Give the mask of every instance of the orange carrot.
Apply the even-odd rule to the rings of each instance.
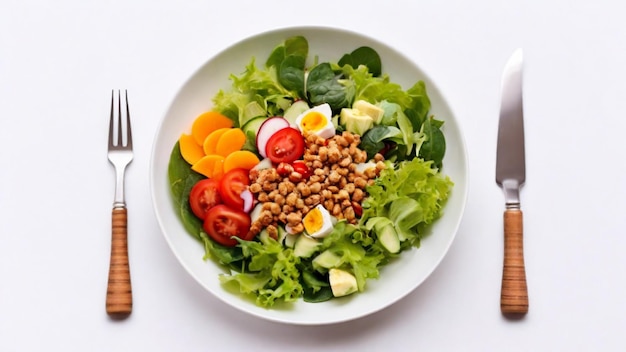
[[[217,155],[213,154],[211,155],[207,155],[202,158],[191,167],[191,169],[201,174],[210,178],[218,178],[223,175],[224,171],[224,157]]]
[[[252,169],[256,165],[260,162],[259,158],[253,153],[249,151],[245,150],[238,150],[231,153],[225,157],[224,162],[224,171],[225,173],[233,169],[238,168],[242,168],[248,170]]]
[[[220,128],[210,133],[205,139],[202,145],[203,150],[206,155],[217,154],[216,149],[217,149],[217,145],[222,135],[232,128]]]
[[[198,145],[192,135],[186,134],[182,134],[179,140],[179,146],[181,154],[184,160],[188,163],[193,165],[205,155],[203,148]]]
[[[218,112],[214,111],[209,111],[199,115],[194,121],[192,125],[191,132],[197,144],[202,146],[204,141],[209,134],[214,131],[221,128],[231,128],[234,122],[227,117]]]
[[[245,143],[246,137],[244,133],[241,129],[237,128],[232,128],[224,133],[219,139],[217,143],[215,153],[221,155],[225,157],[231,153],[237,151],[241,149]]]

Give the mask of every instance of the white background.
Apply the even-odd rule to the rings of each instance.
[[[625,159],[626,99],[626,7],[622,1],[486,1],[375,1],[153,1],[3,0],[0,6],[0,350],[5,351],[206,351],[210,350],[381,351],[616,351],[626,349],[626,215]],[[435,273],[413,293],[385,310],[355,321],[330,326],[300,327],[264,321],[223,305],[190,277],[171,253],[160,231],[152,208],[148,173],[153,137],[169,104],[184,81],[208,59],[235,42],[270,29],[305,25],[326,25],[356,31],[391,45],[412,59],[433,78],[449,100],[464,131],[469,154],[470,188],[467,208],[455,242]],[[498,312],[502,257],[502,224],[503,196],[494,181],[496,135],[502,67],[517,47],[524,48],[527,183],[522,192],[522,207],[525,213],[525,249],[531,312],[521,321],[508,321]],[[133,117],[135,158],[127,173],[131,269],[135,302],[132,316],[124,321],[111,321],[103,311],[109,256],[113,169],[105,157],[110,93],[113,88],[128,88]]]

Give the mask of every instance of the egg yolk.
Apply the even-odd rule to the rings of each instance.
[[[327,122],[325,115],[317,111],[311,111],[304,116],[301,121],[301,126],[303,131],[318,131],[322,129],[326,126]]]
[[[304,219],[303,223],[306,231],[310,234],[320,230],[323,224],[323,219],[322,214],[320,210],[315,208],[308,212]]]

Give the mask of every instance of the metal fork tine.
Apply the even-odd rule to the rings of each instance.
[[[114,146],[114,90],[112,90],[111,105],[110,113],[109,134],[109,139],[108,143],[109,149],[113,148]]]
[[[121,94],[119,89],[118,92],[118,126],[117,141],[116,145],[119,147],[123,147],[122,128],[122,124],[121,103]]]
[[[127,146],[128,148],[132,148],[132,138],[131,127],[130,116],[128,99],[127,90],[125,90],[126,111],[127,133]]]

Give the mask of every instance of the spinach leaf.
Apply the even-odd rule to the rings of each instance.
[[[418,131],[419,131],[424,121],[422,120],[418,111],[409,108],[409,109],[405,110],[404,113],[405,115],[411,123],[413,130]]]
[[[310,70],[306,84],[306,90],[312,105],[319,105],[327,102],[335,112],[350,105],[350,99],[353,98],[339,81],[339,77],[336,76],[329,63],[322,63]]]
[[[445,155],[446,145],[445,138],[440,128],[444,123],[431,117],[426,120],[422,126],[421,132],[426,136],[426,138],[421,147],[418,155],[425,160],[432,160],[435,167],[441,168],[444,155]]]
[[[338,62],[339,66],[349,65],[356,69],[360,65],[368,66],[367,67],[370,73],[375,77],[382,75],[382,65],[380,57],[378,53],[373,49],[367,46],[363,46],[356,49],[350,54],[345,54]]]
[[[305,78],[304,71],[306,58],[301,56],[289,55],[281,63],[278,69],[278,80],[285,88],[296,92],[299,97],[304,97],[304,82]]]
[[[284,44],[286,56],[291,56],[289,55],[298,56],[305,58],[308,56],[308,42],[305,37],[301,36],[294,36],[285,40]]]
[[[327,301],[333,298],[332,290],[328,281],[328,277],[316,271],[312,270],[302,269],[301,283],[303,288],[303,299],[305,302],[316,303]]]
[[[292,56],[300,57],[306,60],[308,53],[308,42],[305,37],[299,36],[295,36],[287,39],[280,45],[274,48],[274,49],[268,58],[265,63],[266,68],[269,68],[273,66],[278,69],[282,63],[287,57]]]
[[[385,149],[386,145],[385,139],[392,141],[397,140],[402,141],[402,132],[395,126],[377,125],[365,133],[361,140],[359,148],[367,152],[368,159],[373,158],[375,154]]]
[[[265,63],[265,68],[269,68],[273,66],[278,68],[286,56],[285,46],[281,45],[275,48],[272,52],[268,58]]]
[[[287,39],[280,45],[275,48],[267,59],[265,64],[266,68],[275,67],[278,81],[285,89],[296,92],[299,98],[304,97],[304,72],[308,51],[308,42],[303,36],[295,36]]]
[[[183,158],[180,152],[179,142],[177,142],[172,150],[168,167],[168,175],[173,199],[175,204],[176,210],[186,230],[197,239],[201,240],[200,234],[202,231],[202,223],[192,212],[188,200],[189,194],[193,185],[205,177],[191,169],[190,166]]]
[[[214,258],[220,264],[222,264],[234,271],[241,271],[245,264],[242,248],[238,247],[226,247],[219,244],[210,239],[208,235],[204,232],[200,232],[200,236],[204,244],[205,252],[205,259]]]

